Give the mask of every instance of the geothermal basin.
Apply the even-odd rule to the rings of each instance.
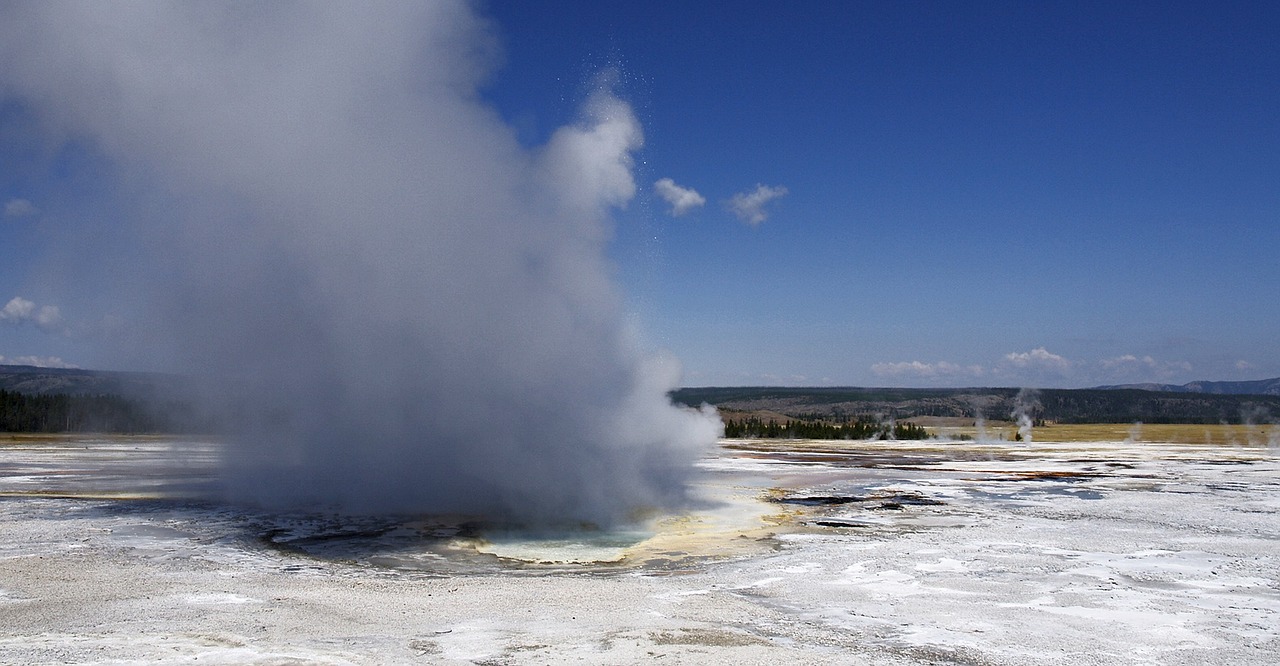
[[[324,512],[273,513],[198,499],[208,495],[219,450],[210,442],[139,438],[0,438],[0,663],[133,664],[631,663],[836,664],[1273,664],[1280,651],[1280,458],[1264,443],[1230,445],[1147,442],[909,442],[725,441],[700,462],[699,505],[679,514],[638,516],[635,525],[604,532],[576,524],[533,531],[472,516],[349,517]]]

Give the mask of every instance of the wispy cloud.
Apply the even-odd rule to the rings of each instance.
[[[25,356],[7,357],[0,354],[0,365],[12,365],[31,366],[45,368],[79,369],[80,366],[69,363],[59,357],[53,356]]]
[[[1189,372],[1192,368],[1191,364],[1185,361],[1164,361],[1158,360],[1149,355],[1140,357],[1130,354],[1126,354],[1121,356],[1100,360],[1099,365],[1105,375],[1121,378],[1138,378],[1146,380],[1161,379],[1167,379],[1174,376],[1180,372]]]
[[[727,209],[748,225],[757,226],[767,219],[768,213],[765,208],[766,204],[787,194],[789,190],[783,186],[769,186],[758,184],[753,191],[736,193],[726,204]]]
[[[1009,352],[988,365],[964,365],[948,361],[926,362],[917,360],[902,362],[882,362],[873,364],[870,369],[875,376],[889,380],[927,384],[953,385],[981,378],[993,378],[1006,385],[1038,386],[1058,386],[1068,381],[1079,386],[1115,383],[1160,382],[1186,376],[1193,368],[1189,362],[1178,360],[1161,360],[1148,355],[1142,356],[1127,354],[1101,359],[1069,359],[1042,346],[1023,352]]]
[[[39,211],[29,200],[18,198],[14,198],[5,203],[4,208],[4,216],[12,218],[32,215]]]
[[[890,381],[917,382],[928,385],[956,385],[993,377],[1012,384],[1038,383],[1046,381],[1055,383],[1073,373],[1073,362],[1042,347],[1038,347],[1027,352],[1013,352],[1006,354],[993,364],[964,364],[943,360],[928,362],[917,360],[898,362],[878,362],[869,367],[874,376]]]
[[[44,330],[52,332],[59,330],[63,319],[57,306],[47,305],[37,307],[36,303],[15,295],[0,311],[0,323],[15,325],[32,324]]]
[[[932,380],[969,378],[977,378],[985,374],[985,369],[980,365],[962,365],[945,361],[939,361],[935,363],[917,361],[876,363],[871,366],[871,371],[879,377],[900,379],[905,378]]]
[[[662,178],[655,182],[654,188],[658,195],[671,206],[670,214],[675,217],[681,216],[696,208],[705,205],[706,199],[694,189],[683,187],[677,184],[670,178]]]

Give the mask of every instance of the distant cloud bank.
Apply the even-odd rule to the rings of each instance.
[[[655,182],[654,188],[658,195],[671,206],[670,213],[673,217],[678,217],[706,204],[706,199],[694,189],[683,187],[677,184],[670,178],[662,178]]]
[[[783,186],[769,186],[758,184],[753,191],[736,193],[726,204],[727,209],[748,225],[757,226],[765,221],[768,217],[768,213],[765,208],[766,204],[787,194],[789,190]]]
[[[878,363],[871,365],[871,369],[875,376],[893,378],[912,378],[933,380],[948,378],[979,377],[985,374],[984,368],[979,365],[964,366],[959,364],[943,361],[932,363],[917,361],[908,362]]]
[[[0,365],[11,366],[32,366],[42,368],[79,369],[80,366],[69,363],[58,357],[54,356],[25,356],[7,357],[0,354]]]
[[[1103,370],[1120,379],[1165,380],[1175,376],[1179,372],[1189,372],[1192,368],[1191,364],[1184,361],[1168,362],[1157,360],[1148,355],[1140,358],[1131,354],[1102,360],[1100,364]]]
[[[925,362],[917,360],[898,362],[881,362],[872,364],[869,369],[877,377],[905,382],[913,381],[937,385],[955,385],[992,377],[1002,384],[1032,386],[1057,386],[1068,380],[1077,385],[1096,385],[1121,382],[1166,381],[1191,372],[1193,368],[1187,361],[1163,361],[1152,357],[1129,354],[1093,361],[1068,359],[1041,346],[1025,352],[1012,352],[1005,354],[989,366],[975,364],[967,365],[947,361]]]

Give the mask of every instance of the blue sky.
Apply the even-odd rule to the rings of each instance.
[[[646,141],[635,157],[636,197],[614,216],[610,254],[628,311],[648,345],[670,350],[683,362],[685,385],[1086,386],[1128,382],[1248,379],[1280,376],[1280,277],[1275,256],[1280,245],[1280,41],[1280,10],[1270,3],[582,2],[486,2],[478,7],[495,25],[504,57],[480,93],[525,145],[535,149],[575,116],[603,72],[613,72],[616,93],[633,107]],[[90,147],[54,142],[10,97],[0,111],[0,359],[104,367],[148,365],[113,355],[98,340],[136,310],[128,300],[95,290],[94,274],[59,260],[69,246],[97,243],[126,262],[129,249],[111,244],[112,199],[102,192],[110,167]],[[706,200],[675,217],[653,184],[666,177]],[[732,211],[731,200],[763,187],[776,195],[751,211]],[[93,222],[80,229],[57,214],[63,207],[95,211]]]

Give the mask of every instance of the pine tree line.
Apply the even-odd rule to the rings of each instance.
[[[730,419],[725,422],[725,438],[772,438],[874,440],[879,439],[902,440],[920,440],[930,438],[926,429],[909,422],[887,423],[858,419],[836,423],[814,420],[788,420],[780,423],[775,420],[764,421],[756,416],[743,419]]]
[[[142,408],[139,404],[119,396],[109,395],[30,395],[0,390],[0,432],[43,433],[72,433],[76,432],[123,433],[156,432],[164,430],[159,420]]]

